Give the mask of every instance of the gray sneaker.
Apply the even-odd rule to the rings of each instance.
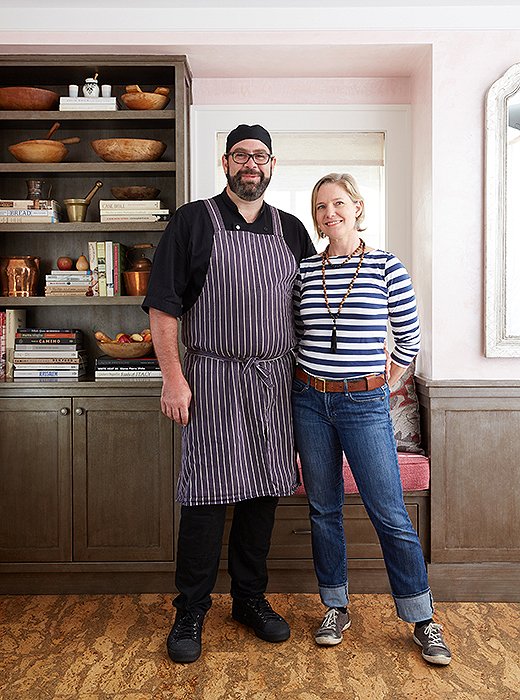
[[[440,665],[448,665],[451,661],[451,653],[442,636],[442,625],[432,622],[422,627],[415,627],[413,635],[413,639],[415,643],[422,647],[422,657],[430,663]]]
[[[319,628],[315,634],[315,640],[317,644],[329,646],[340,644],[343,638],[342,632],[350,627],[351,621],[348,612],[344,613],[335,608],[329,608]]]

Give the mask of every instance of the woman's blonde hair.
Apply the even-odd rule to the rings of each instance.
[[[359,191],[357,183],[354,177],[347,173],[331,173],[322,177],[314,186],[311,197],[312,216],[316,232],[321,237],[327,236],[319,228],[316,218],[316,209],[318,190],[322,185],[330,183],[341,185],[347,194],[354,203],[358,202],[361,206],[360,212],[356,219],[355,227],[357,231],[363,231],[366,229],[361,227],[365,217],[365,208],[364,199]]]

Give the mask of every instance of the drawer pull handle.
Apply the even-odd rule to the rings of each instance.
[[[77,408],[75,409],[75,413],[78,417],[79,416],[83,415],[84,411],[84,409],[82,408]]]
[[[65,407],[64,407],[60,409],[60,414],[64,416],[68,415],[69,411],[69,409]]]
[[[311,530],[309,529],[293,529],[292,532],[292,534],[299,535],[309,535],[311,534]]]

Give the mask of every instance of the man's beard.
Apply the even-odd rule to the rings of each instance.
[[[245,201],[255,201],[261,197],[269,184],[271,177],[266,177],[263,172],[254,171],[247,169],[242,169],[233,176],[228,173],[226,175],[229,186],[232,192]],[[252,174],[259,175],[259,180],[257,183],[253,182],[242,182],[241,177],[245,174]]]

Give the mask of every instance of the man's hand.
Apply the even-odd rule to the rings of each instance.
[[[181,373],[174,379],[164,381],[161,396],[161,410],[166,416],[177,423],[182,426],[187,426],[189,419],[189,409],[192,397],[192,392],[186,380]]]
[[[178,347],[178,322],[177,318],[151,307],[150,312],[150,322],[155,351],[161,368],[163,379],[163,385],[161,397],[161,410],[168,418],[185,427],[189,420],[189,409],[192,398],[192,392],[183,374]]]

